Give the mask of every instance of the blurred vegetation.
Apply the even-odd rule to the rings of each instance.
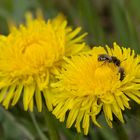
[[[92,46],[96,45],[105,45],[107,44],[112,45],[112,42],[116,42],[123,46],[133,48],[138,53],[140,53],[140,0],[0,0],[0,34],[8,34],[8,26],[7,21],[12,19],[14,21],[18,24],[24,21],[24,16],[27,11],[35,12],[38,8],[42,9],[43,13],[46,18],[54,17],[56,15],[61,12],[65,14],[70,24],[74,26],[74,27],[79,26],[83,27],[83,32],[88,32],[87,42]],[[104,121],[103,114],[98,118],[104,127],[101,129],[91,125],[89,136],[84,136],[81,134],[77,134],[75,128],[67,129],[65,128],[65,124],[58,122],[46,109],[41,113],[37,113],[36,111],[33,113],[23,111],[22,105],[19,105],[7,111],[0,107],[0,140],[125,140],[140,140],[140,111],[139,106],[132,102],[131,105],[134,110],[125,110],[124,115],[126,122],[123,126],[117,119],[114,123],[114,129],[110,129]]]

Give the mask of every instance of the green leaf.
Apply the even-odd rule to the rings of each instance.
[[[3,126],[5,139],[21,140],[24,139],[30,140],[34,140],[34,137],[24,126],[19,123],[18,122],[8,111],[5,111],[1,106],[0,108],[0,122],[2,125]]]

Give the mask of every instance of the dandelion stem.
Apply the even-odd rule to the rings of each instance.
[[[58,132],[56,127],[54,121],[53,117],[47,109],[44,109],[44,114],[46,122],[47,125],[50,138],[50,140],[60,140]]]
[[[121,125],[123,124],[118,124],[114,123],[114,128],[119,140],[129,140],[128,137],[128,136],[123,126]]]
[[[83,135],[78,133],[78,135],[77,133],[74,139],[75,140],[83,140]]]
[[[34,115],[34,113],[29,112],[30,115],[34,125],[39,135],[41,140],[49,140],[42,132],[38,124]]]
[[[91,137],[91,139],[98,140],[97,135],[96,133],[98,132],[94,131],[92,126],[90,126],[89,133],[89,134]]]

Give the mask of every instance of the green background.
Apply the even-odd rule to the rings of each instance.
[[[31,11],[35,14],[36,9],[40,8],[43,12],[46,19],[51,18],[55,16],[59,13],[63,13],[67,17],[69,24],[75,27],[80,26],[83,28],[82,32],[88,32],[88,36],[86,38],[86,42],[91,46],[108,45],[112,46],[113,42],[116,42],[122,46],[129,47],[133,49],[138,53],[140,53],[140,0],[0,0],[0,33],[7,35],[8,33],[8,26],[7,21],[12,19],[14,21],[18,24],[24,21],[24,16],[27,11]],[[15,107],[11,108],[7,111],[0,106],[0,140],[128,140],[140,140],[140,106],[131,101],[132,110],[125,110],[124,112],[125,124],[121,124],[117,119],[114,120],[113,129],[109,128],[105,122],[102,113],[98,119],[101,123],[103,127],[102,129],[95,126],[91,125],[88,137],[81,134],[77,134],[75,128],[67,129],[65,127],[65,123],[59,123],[45,108],[43,112],[39,114],[35,108],[35,112],[33,113],[23,111],[22,104],[20,103]]]

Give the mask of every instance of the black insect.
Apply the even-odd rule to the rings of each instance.
[[[121,62],[120,61],[117,57],[113,56],[110,56],[106,54],[100,54],[98,57],[98,61],[106,61],[110,63],[112,62],[113,63],[117,66],[119,67]]]
[[[102,61],[110,63],[114,63],[118,68],[118,72],[120,73],[120,81],[122,81],[124,79],[125,75],[124,69],[121,67],[120,66],[121,62],[118,58],[114,56],[110,56],[107,54],[100,54],[98,57],[98,61]]]
[[[119,67],[121,62],[120,61],[117,57],[113,56],[111,56],[112,61],[115,65]]]
[[[106,54],[100,54],[98,57],[98,61],[106,61],[111,62],[112,60],[110,56]]]

